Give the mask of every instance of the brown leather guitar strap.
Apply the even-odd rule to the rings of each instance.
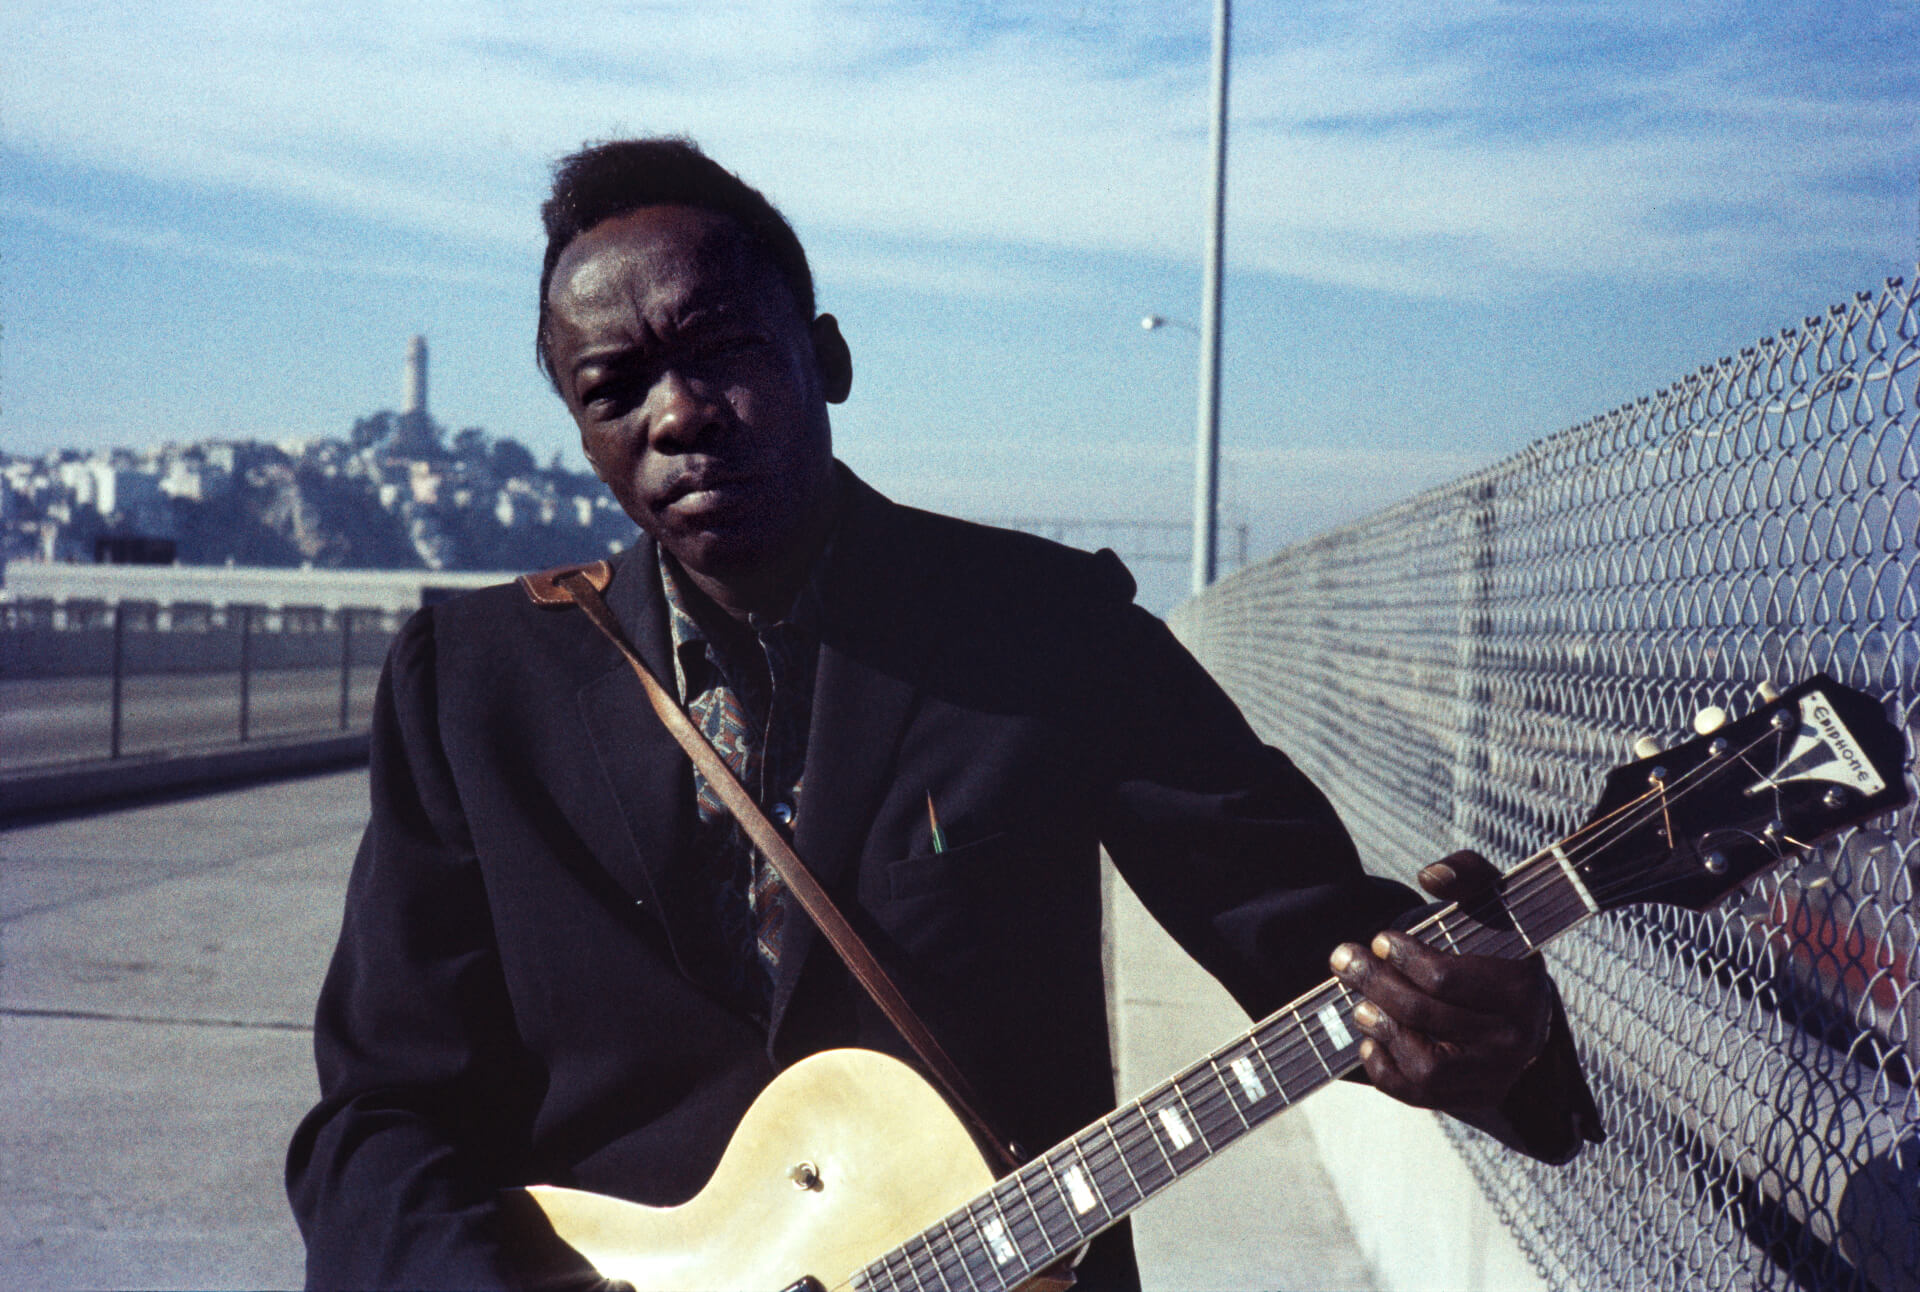
[[[767,859],[799,905],[837,952],[852,974],[927,1066],[961,1116],[998,1159],[998,1170],[1013,1170],[1022,1160],[1017,1146],[997,1134],[978,1110],[978,1101],[966,1079],[802,861],[669,692],[642,661],[600,595],[613,578],[610,564],[603,561],[587,566],[569,566],[522,576],[520,582],[532,600],[543,605],[575,604],[618,649],[642,683],[653,710],[688,755],[760,854]]]

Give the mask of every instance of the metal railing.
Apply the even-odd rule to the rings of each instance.
[[[1709,703],[1744,711],[1763,679],[1783,685],[1818,669],[1884,697],[1913,744],[1920,739],[1920,455],[1914,436],[1920,379],[1920,293],[1896,278],[1639,400],[1537,443],[1501,464],[1296,547],[1223,582],[1175,612],[1173,625],[1269,740],[1287,750],[1333,796],[1373,867],[1406,876],[1450,848],[1474,847],[1507,864],[1573,829],[1639,734],[1678,737]],[[1545,1280],[1554,1287],[1920,1289],[1920,909],[1920,846],[1911,809],[1844,836],[1705,914],[1654,906],[1601,915],[1549,950],[1611,1138],[1566,1169],[1523,1163],[1453,1122],[1448,1132]]]
[[[83,760],[148,755],[180,749],[366,726],[379,667],[402,615],[386,609],[177,602],[30,599],[0,603],[0,768],[14,770]]]

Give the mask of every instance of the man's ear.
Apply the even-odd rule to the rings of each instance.
[[[850,393],[852,378],[850,350],[838,327],[837,320],[830,314],[823,313],[816,316],[810,326],[816,364],[822,383],[822,392],[826,402],[836,404],[844,402]]]

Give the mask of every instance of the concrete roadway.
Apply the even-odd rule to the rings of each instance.
[[[364,773],[344,773],[0,832],[0,1287],[286,1287],[300,1283],[301,1249],[280,1188],[281,1153],[292,1126],[315,1096],[307,1020],[335,931],[346,872],[364,810]],[[1304,1127],[1287,1116],[1142,1211],[1136,1222],[1144,1271],[1150,1288],[1369,1288],[1371,1284]],[[1245,1026],[1222,991],[1181,956],[1122,891],[1113,919],[1118,1064],[1124,1089],[1139,1091]]]
[[[0,1287],[298,1286],[302,1254],[279,1187],[280,1157],[288,1131],[314,1096],[309,1027],[313,994],[335,934],[346,866],[364,811],[364,773],[348,773],[0,832]]]

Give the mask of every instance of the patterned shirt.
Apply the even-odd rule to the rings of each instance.
[[[788,617],[772,623],[755,616],[740,625],[696,591],[682,586],[678,565],[661,549],[659,557],[678,692],[686,711],[772,822],[789,837],[800,807],[818,647],[811,584],[806,585]],[[691,842],[691,861],[709,891],[735,994],[764,1018],[777,972],[790,899],[784,885],[723,806],[712,787],[696,768],[693,774],[697,819]]]

